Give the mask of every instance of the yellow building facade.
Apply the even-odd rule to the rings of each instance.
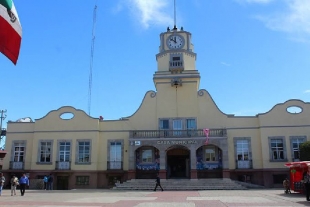
[[[159,51],[156,57],[158,67],[153,76],[156,91],[147,91],[140,106],[132,116],[123,118],[119,120],[105,120],[88,116],[85,112],[70,106],[65,106],[49,112],[43,117],[32,122],[8,122],[7,127],[6,149],[7,154],[3,162],[3,173],[8,176],[14,174],[18,175],[24,172],[29,173],[30,179],[41,178],[45,175],[52,174],[54,178],[54,189],[99,188],[107,188],[114,185],[117,181],[123,182],[130,179],[153,179],[158,172],[162,179],[192,179],[229,178],[272,187],[282,183],[283,179],[288,175],[288,169],[283,166],[287,161],[295,161],[299,159],[299,145],[309,139],[310,129],[310,104],[299,100],[289,100],[284,103],[276,104],[270,111],[253,116],[236,116],[223,113],[217,106],[208,92],[199,88],[200,78],[199,72],[196,68],[196,55],[191,39],[191,33],[175,27],[160,34],[160,42]],[[299,109],[298,113],[289,113],[292,107]],[[205,131],[209,132],[207,137]]]

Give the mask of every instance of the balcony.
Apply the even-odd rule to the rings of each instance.
[[[71,162],[69,161],[56,161],[56,164],[55,169],[58,170],[71,170]]]
[[[24,168],[24,162],[18,162],[10,161],[10,164],[9,169],[18,170],[23,170]]]
[[[108,161],[107,164],[107,170],[123,170],[123,162],[121,161]]]
[[[173,73],[179,73],[183,71],[184,70],[183,61],[181,60],[178,60],[174,61],[170,61],[169,64],[169,70]]]
[[[236,169],[252,169],[252,160],[236,160]]]
[[[181,138],[200,137],[206,137],[202,129],[194,129],[192,130],[138,130],[130,131],[129,134],[130,132],[129,138],[166,138],[164,137],[171,138]],[[227,135],[226,129],[210,129],[209,132],[209,137],[226,137]]]

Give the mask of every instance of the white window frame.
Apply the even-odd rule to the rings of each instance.
[[[304,143],[307,139],[307,137],[305,136],[290,136],[291,152],[292,161],[300,161],[300,159],[299,158],[295,158],[295,152],[297,151],[299,155],[300,152],[300,148],[299,150],[300,144]],[[294,148],[294,143],[296,143],[297,141],[297,148]]]
[[[91,162],[92,145],[92,143],[90,139],[84,139],[82,140],[77,140],[76,149],[76,156],[75,163],[78,164],[90,164]],[[80,155],[82,154],[83,160],[81,161],[80,159]],[[85,156],[86,158],[88,154],[88,161],[85,161]],[[84,152],[86,151],[88,146],[88,152]],[[81,152],[80,146],[81,147],[83,148]],[[85,144],[81,146],[80,145],[80,144]],[[88,143],[88,145],[84,145],[87,143]]]
[[[110,164],[109,168],[112,169],[122,169],[123,159],[124,144],[124,140],[118,139],[120,140],[108,140],[108,151],[107,149],[108,157],[108,161]],[[111,147],[112,145],[113,147],[113,143],[119,143],[121,147],[120,148],[120,152],[119,151],[114,150],[114,154]],[[117,154],[118,152],[119,152],[119,154]]]
[[[269,146],[270,162],[287,162],[287,158],[286,145],[285,137],[283,136],[274,136],[272,137],[268,137],[269,142]],[[276,148],[272,149],[272,143],[275,143],[273,142],[277,142],[277,145],[282,143],[283,147],[283,149],[279,148],[281,147],[276,146]],[[282,150],[283,156],[283,158],[277,158],[276,159],[274,155],[275,151],[278,157],[280,157],[279,156]]]
[[[50,164],[52,163],[53,151],[53,140],[39,140],[38,149],[38,163],[36,164]],[[48,161],[41,161],[42,149],[42,143],[50,143],[50,153],[49,151],[50,157],[50,161],[46,162]],[[49,154],[45,152],[44,152],[44,154]]]
[[[13,148],[12,159],[13,162],[24,162],[25,158],[26,147],[26,143],[22,142],[15,141],[13,144]],[[23,148],[22,150],[20,149],[15,149],[18,148]]]
[[[142,148],[141,151],[141,163],[144,164],[149,163],[153,163],[154,157],[154,153],[152,148]],[[147,160],[145,162],[144,160],[144,156],[145,154],[148,155],[145,159]]]
[[[247,140],[238,140],[237,139],[236,144],[237,160],[240,161],[245,161],[249,160],[249,141]],[[241,157],[238,156],[241,155]],[[239,159],[240,158],[242,159]]]
[[[173,135],[176,136],[181,135],[182,133],[181,129],[182,131],[183,129],[183,120],[181,119],[173,119],[172,121],[173,125],[172,123]]]
[[[72,145],[71,141],[58,141],[58,155],[57,155],[59,163],[60,162],[70,162],[71,160],[71,153]],[[62,145],[63,147],[62,143],[65,143],[64,148],[65,146],[64,150],[61,150]],[[65,148],[69,147],[69,150]],[[68,159],[65,157],[68,156]],[[64,158],[62,161],[62,157]]]
[[[206,162],[218,161],[218,157],[217,148],[215,146],[211,145],[212,146],[206,146],[204,149],[204,158]],[[214,152],[211,152],[212,151]]]

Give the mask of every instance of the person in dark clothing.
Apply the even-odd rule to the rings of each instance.
[[[307,173],[304,177],[304,182],[306,194],[306,200],[309,201],[310,201],[310,197],[309,199],[310,193],[310,165],[308,165],[308,169]]]
[[[48,178],[47,186],[47,190],[53,190],[53,176],[51,173]]]
[[[21,196],[24,196],[25,192],[26,186],[29,186],[29,181],[28,177],[24,174],[23,174],[19,181],[20,187]]]
[[[163,192],[163,189],[160,183],[160,179],[159,174],[157,174],[156,181],[155,180],[156,184],[154,190],[155,192],[157,188],[159,186]]]

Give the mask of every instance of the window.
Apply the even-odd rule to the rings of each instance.
[[[271,158],[272,161],[283,161],[286,157],[285,158],[284,143],[284,138],[269,138],[270,142]]]
[[[187,125],[187,129],[196,129],[196,120],[194,119],[187,119],[186,121]]]
[[[238,160],[249,160],[249,141],[247,140],[237,140],[236,143],[237,159]]]
[[[76,185],[89,185],[89,176],[76,176]]]
[[[50,141],[41,141],[40,143],[40,147],[39,162],[47,163],[51,162],[51,152],[52,142]]]
[[[142,149],[141,152],[142,160],[141,158],[142,162],[143,163],[149,163],[153,162],[153,154],[152,149]]]
[[[306,136],[291,136],[290,138],[291,146],[292,160],[295,161],[299,161],[300,159],[300,144],[304,143],[306,140]]]
[[[194,130],[196,130],[196,120],[194,119],[186,119],[186,127],[188,131],[187,130],[187,135],[190,136],[194,136],[198,133]]]
[[[121,149],[122,149],[121,142],[110,142],[110,161],[119,161],[123,160],[121,158],[122,153],[120,152],[122,152]]]
[[[169,129],[169,120],[160,120],[160,129]]]
[[[90,141],[78,141],[78,163],[89,163],[90,161]]]
[[[169,129],[169,120],[167,120],[163,119],[165,120],[160,120],[159,126],[160,128],[160,130],[167,129]],[[164,135],[166,138],[169,134],[169,131],[164,131]]]
[[[182,136],[189,136],[189,137],[197,134],[197,130],[196,119],[191,117],[189,118],[171,118],[159,119],[159,129],[164,131],[160,133],[163,133],[164,137],[171,136],[179,137]]]
[[[120,141],[116,141],[118,142],[110,142],[110,148],[109,157],[110,169],[122,169],[122,142]]]
[[[24,160],[25,148],[25,144],[21,143],[14,143],[14,147],[13,150],[14,148],[13,157],[14,155],[13,160],[15,162],[23,162]]]
[[[62,162],[69,162],[70,160],[71,144],[70,142],[59,142],[59,161]]]
[[[180,130],[184,129],[182,127],[182,120],[180,119],[177,119],[173,120],[173,131],[174,129],[173,134],[175,136],[177,136],[182,134],[182,131]]]
[[[216,153],[215,148],[214,146],[207,146],[205,149],[205,160],[208,161],[217,161]]]

